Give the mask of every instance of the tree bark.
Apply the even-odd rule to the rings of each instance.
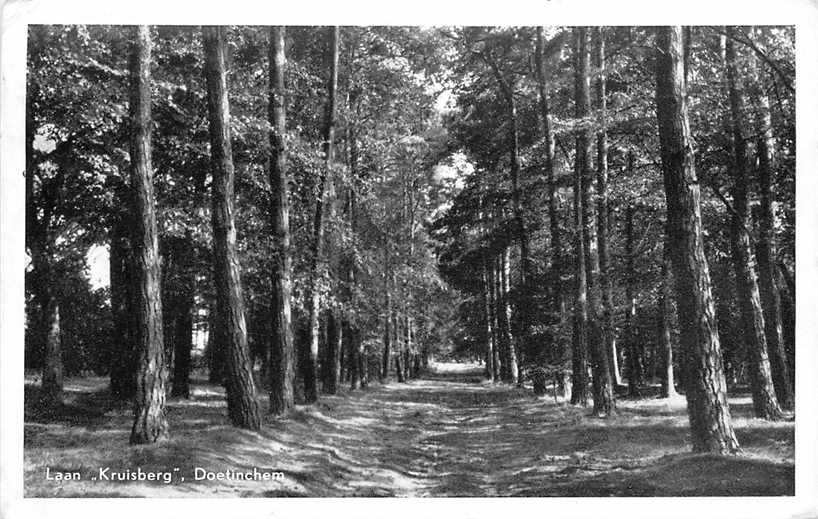
[[[668,240],[673,267],[683,355],[683,361],[687,364],[685,380],[693,452],[736,453],[739,448],[731,423],[726,394],[726,388],[708,266],[703,244],[699,185],[695,171],[685,95],[682,50],[682,30],[680,26],[657,27],[656,82],[656,102],[661,156],[668,216]]]
[[[213,175],[212,198],[213,257],[217,307],[217,341],[223,345],[226,372],[225,383],[229,418],[235,426],[255,430],[261,427],[261,418],[247,345],[244,304],[241,286],[240,269],[236,248],[236,236],[234,202],[234,172],[229,121],[230,117],[225,66],[225,27],[211,26],[202,29],[205,58],[204,74],[207,86],[210,126],[211,160]]]
[[[564,312],[564,299],[562,282],[563,270],[562,237],[559,225],[557,185],[554,168],[555,142],[552,127],[544,59],[544,50],[543,27],[539,26],[537,30],[535,68],[538,90],[539,111],[542,136],[545,142],[544,168],[547,182],[549,227],[550,233],[550,247],[552,255],[550,278],[551,311],[555,317],[553,322],[559,322]],[[563,353],[558,351],[553,357],[561,358]]]
[[[577,147],[577,161],[581,169],[582,181],[582,234],[587,285],[588,317],[588,343],[591,360],[593,396],[594,400],[593,413],[598,416],[609,416],[614,408],[613,392],[609,362],[609,346],[606,341],[603,319],[604,315],[597,228],[598,212],[596,208],[597,200],[594,183],[596,179],[590,165],[590,131],[580,130],[585,134],[582,139],[583,147]],[[590,68],[591,34],[587,28],[579,28],[580,52],[578,59],[579,68],[577,82],[577,107],[581,109],[580,118],[590,114],[591,103],[590,86]]]
[[[274,415],[285,415],[294,405],[295,355],[291,306],[292,290],[292,259],[289,217],[288,180],[286,136],[286,93],[285,78],[287,64],[285,50],[285,28],[280,25],[269,28],[269,88],[268,117],[270,124],[270,154],[271,220],[275,249],[273,257],[271,315],[272,337],[268,371],[270,377],[269,412]]]
[[[644,382],[644,370],[642,350],[639,344],[635,326],[635,321],[637,310],[637,302],[635,292],[636,277],[635,264],[636,257],[634,235],[634,221],[636,210],[631,203],[626,209],[626,245],[625,249],[626,259],[626,293],[627,307],[626,322],[627,338],[628,396],[637,397],[641,396],[640,388]],[[633,155],[632,152],[629,156],[629,169],[633,171]]]
[[[62,401],[63,381],[63,368],[59,304],[56,298],[52,296],[48,300],[46,305],[42,310],[43,320],[40,325],[45,335],[44,346],[45,344],[44,361],[41,390],[41,400],[49,406],[58,404]]]
[[[575,239],[575,291],[573,337],[573,366],[571,403],[587,406],[588,402],[587,379],[587,358],[589,335],[589,318],[586,253],[586,200],[583,194],[587,192],[586,180],[588,167],[587,163],[590,143],[587,130],[577,130],[576,135],[576,152],[574,178],[574,217]],[[589,54],[586,28],[573,28],[574,41],[575,93],[575,118],[580,119],[588,115],[590,101],[588,86],[588,65]]]
[[[485,374],[487,378],[493,382],[495,381],[493,360],[494,354],[494,333],[492,323],[491,301],[488,270],[485,257],[482,271],[483,299],[485,318],[484,334],[485,332]]]
[[[519,381],[519,376],[517,355],[514,342],[511,337],[511,316],[510,291],[510,249],[506,248],[503,252],[500,258],[500,273],[501,283],[500,288],[502,308],[501,315],[503,322],[503,328],[508,337],[507,346],[505,350],[505,364],[507,364],[507,381],[516,385]]]
[[[660,324],[659,337],[662,368],[660,396],[664,398],[674,398],[677,394],[675,387],[672,341],[672,284],[669,245],[665,242],[663,248],[663,260],[661,270],[662,285],[658,305],[658,320]]]
[[[750,224],[746,141],[743,133],[744,123],[741,113],[744,109],[741,88],[737,79],[735,46],[732,35],[734,29],[728,26],[726,46],[726,67],[733,142],[733,211],[731,235],[732,239],[732,256],[736,278],[738,301],[742,317],[744,336],[750,373],[750,383],[756,417],[771,420],[780,419],[782,415],[774,390],[767,349],[764,320],[748,228]]]
[[[608,364],[612,383],[618,384],[620,379],[618,368],[614,319],[613,294],[611,276],[609,269],[609,254],[608,237],[609,229],[608,170],[607,107],[606,92],[605,61],[605,30],[602,26],[595,30],[596,42],[595,51],[597,75],[595,86],[597,102],[601,123],[601,127],[597,135],[596,149],[597,153],[597,228],[599,264],[600,271],[599,278],[602,296],[602,309],[601,322],[605,351],[608,357]]]
[[[328,53],[330,64],[328,87],[328,93],[323,131],[324,165],[318,180],[319,188],[318,197],[316,201],[311,250],[310,283],[307,299],[309,303],[309,317],[307,350],[303,352],[302,372],[306,403],[313,403],[318,400],[317,387],[317,369],[320,299],[318,287],[321,271],[322,244],[324,233],[324,204],[329,202],[327,193],[332,179],[331,171],[333,160],[335,128],[336,96],[338,77],[339,43],[340,31],[338,26],[329,28]]]
[[[171,392],[172,397],[190,398],[190,384],[191,356],[193,345],[193,313],[195,309],[195,299],[196,285],[195,266],[193,260],[193,246],[191,234],[188,230],[183,243],[189,245],[190,249],[179,252],[177,260],[179,264],[180,289],[175,302],[177,306],[173,323],[174,348],[173,357],[173,372]]]
[[[389,282],[391,278],[391,273],[388,261],[385,261],[386,269],[384,276],[385,315],[384,320],[384,342],[382,355],[381,372],[381,378],[382,382],[386,382],[389,377],[389,367],[391,358],[392,336],[392,316],[391,283]]]
[[[501,352],[504,347],[504,339],[500,324],[499,312],[500,306],[498,301],[497,284],[496,282],[498,273],[497,272],[496,262],[494,258],[487,259],[488,267],[489,300],[493,337],[492,366],[493,370],[492,381],[497,381],[502,380],[503,366],[503,362]]]
[[[134,420],[129,443],[136,444],[153,443],[168,435],[168,426],[165,414],[166,381],[167,373],[165,365],[162,322],[161,279],[151,157],[151,79],[150,75],[151,47],[150,30],[148,26],[138,26],[135,31],[130,58],[130,143],[133,222],[134,293],[136,316],[134,339],[137,366],[136,387],[134,403]]]
[[[519,120],[517,110],[517,105],[514,95],[514,83],[508,81],[501,71],[495,60],[489,54],[484,54],[484,58],[491,68],[507,106],[510,129],[508,137],[508,146],[510,157],[510,177],[512,189],[512,198],[514,225],[515,232],[520,249],[519,288],[520,295],[519,304],[520,339],[524,345],[529,341],[528,329],[531,323],[529,312],[530,287],[528,285],[531,271],[528,233],[524,216],[520,183],[520,176],[521,168],[519,138]],[[523,346],[523,350],[530,349]]]
[[[113,330],[110,369],[110,383],[111,393],[116,399],[129,400],[133,398],[136,390],[136,369],[134,355],[134,299],[131,287],[134,285],[133,276],[133,265],[129,235],[130,231],[127,211],[121,211],[115,218],[110,237],[109,273]],[[125,200],[124,189],[118,189],[118,198],[127,207],[131,205],[129,200]]]
[[[790,380],[790,375],[784,340],[780,296],[775,286],[775,265],[777,254],[774,205],[775,193],[773,181],[775,139],[773,133],[769,99],[765,90],[765,83],[762,77],[756,76],[758,84],[755,89],[755,113],[756,147],[758,159],[758,174],[757,178],[759,195],[758,234],[756,253],[758,267],[760,296],[764,317],[766,338],[775,392],[781,406],[790,410],[794,405],[794,392]]]

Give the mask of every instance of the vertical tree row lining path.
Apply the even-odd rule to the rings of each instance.
[[[266,466],[285,474],[273,485],[201,483],[217,494],[253,496],[302,495],[420,496],[631,495],[779,495],[793,492],[794,267],[791,102],[778,88],[788,68],[762,79],[763,58],[787,62],[787,29],[707,28],[433,28],[419,38],[411,29],[270,27],[262,31],[207,25],[194,35],[141,26],[103,36],[128,47],[126,72],[83,60],[69,65],[122,83],[128,102],[114,132],[85,141],[80,130],[62,138],[41,100],[55,80],[40,69],[43,48],[29,53],[34,78],[27,102],[27,170],[27,219],[31,328],[25,354],[41,375],[36,400],[26,395],[26,491],[29,496],[52,495],[36,476],[46,463],[152,466]],[[114,342],[92,366],[78,333],[69,282],[58,278],[88,260],[70,255],[98,240],[110,244],[110,290],[95,307]],[[107,192],[104,221],[101,231],[77,232],[61,205],[76,192]],[[104,186],[73,185],[98,158],[106,138],[127,146],[128,160],[110,165]],[[184,495],[202,490],[190,483],[167,488],[94,486],[103,495]],[[173,87],[175,63],[189,59],[199,69],[198,86]],[[427,79],[446,81],[456,107],[433,109]],[[193,349],[194,318],[207,309],[208,349],[200,360]],[[153,444],[149,460],[110,442],[127,428],[131,444]],[[419,57],[445,45],[454,55],[431,65]],[[59,487],[66,496],[93,491],[84,482]],[[31,30],[33,45],[48,33]],[[386,66],[367,53],[388,55]],[[173,43],[189,47],[176,57]],[[57,143],[49,152],[37,140]]]

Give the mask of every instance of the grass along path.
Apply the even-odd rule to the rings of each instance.
[[[406,383],[372,384],[367,389],[329,397],[324,395],[317,406],[300,406],[286,419],[268,419],[259,433],[235,429],[228,424],[222,388],[197,381],[189,401],[171,399],[168,404],[171,439],[151,446],[128,446],[127,441],[132,418],[130,407],[112,402],[105,391],[106,378],[73,379],[68,381],[64,409],[45,415],[32,404],[36,388],[30,384],[26,387],[25,452],[25,492],[27,497],[121,497],[432,496],[584,496],[791,495],[794,491],[794,422],[765,422],[753,418],[748,396],[730,397],[731,408],[743,455],[735,458],[689,454],[687,420],[684,400],[619,400],[617,416],[607,421],[589,417],[588,410],[533,396],[529,390],[485,382],[473,365],[440,364],[423,379]],[[195,467],[211,471],[267,470],[284,473],[283,479],[272,481],[193,481]],[[114,471],[171,471],[179,469],[172,483],[90,480],[104,466]],[[46,470],[80,472],[81,480],[47,481]]]

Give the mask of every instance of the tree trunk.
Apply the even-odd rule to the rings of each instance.
[[[132,287],[133,266],[129,236],[130,231],[126,211],[118,214],[111,231],[109,263],[109,273],[113,330],[110,369],[110,381],[111,393],[116,399],[129,400],[133,398],[136,390],[136,374],[134,354],[134,315]],[[123,196],[119,196],[120,201],[126,202]],[[125,203],[126,207],[131,204]]]
[[[254,430],[260,428],[261,419],[247,346],[244,304],[241,286],[240,269],[236,248],[236,231],[234,217],[234,173],[229,122],[230,117],[225,67],[225,27],[210,26],[202,28],[205,57],[204,71],[207,88],[210,125],[211,159],[213,173],[212,196],[213,256],[217,307],[217,341],[223,345],[226,372],[225,385],[227,395],[228,415],[235,426]]]
[[[287,155],[286,140],[286,94],[285,77],[287,64],[285,50],[285,29],[282,25],[269,28],[269,88],[268,117],[270,124],[270,153],[271,221],[275,248],[273,260],[271,311],[272,337],[268,371],[270,377],[269,410],[272,415],[285,415],[294,405],[295,356],[291,307],[292,289],[292,262],[289,217]]]
[[[137,368],[134,412],[135,416],[129,443],[140,444],[156,442],[167,435],[168,426],[165,414],[166,381],[167,371],[165,366],[162,322],[161,279],[151,157],[151,80],[150,76],[151,46],[150,30],[148,26],[138,26],[135,31],[130,60],[130,107],[131,129],[130,135],[131,179],[133,214],[133,232],[132,243],[135,268],[133,274],[136,317],[134,340]]]
[[[171,396],[189,398],[190,394],[190,384],[191,356],[193,345],[193,313],[195,309],[195,288],[196,280],[192,249],[178,253],[180,288],[176,302],[173,336],[174,336],[173,369]],[[191,232],[187,231],[184,242],[192,248],[193,246]]]
[[[501,278],[501,294],[503,327],[509,337],[506,352],[505,362],[508,364],[508,382],[514,384],[519,383],[519,376],[517,355],[514,342],[511,337],[511,316],[510,291],[510,249],[506,248],[501,256],[501,266],[500,270]]]
[[[739,448],[731,423],[726,394],[726,388],[708,266],[703,243],[700,202],[700,190],[694,167],[694,159],[686,106],[682,56],[682,31],[680,26],[657,27],[656,82],[656,102],[661,156],[668,216],[668,240],[675,281],[683,358],[687,365],[685,381],[693,448],[694,452],[735,453]]]
[[[640,388],[644,382],[644,369],[642,355],[642,349],[639,344],[635,326],[635,321],[637,310],[637,302],[635,292],[636,277],[635,264],[636,255],[634,239],[634,219],[636,211],[634,205],[628,205],[626,212],[626,298],[628,305],[626,319],[627,340],[628,396],[637,397],[641,396]],[[629,169],[633,171],[633,155],[632,152],[629,156]]]
[[[59,305],[55,297],[50,296],[42,310],[43,319],[40,325],[44,333],[44,343],[45,347],[41,391],[41,399],[46,405],[51,406],[59,404],[62,400],[63,382],[63,367],[60,326],[60,314]]]
[[[587,130],[578,130],[576,134],[576,152],[574,178],[574,214],[575,242],[575,296],[573,338],[573,359],[572,394],[571,403],[586,406],[588,402],[587,379],[587,357],[589,334],[589,319],[586,254],[585,203],[586,183],[588,167],[587,163],[590,143]],[[587,42],[587,28],[574,28],[575,102],[575,117],[579,119],[587,116],[590,102],[588,86],[588,62],[589,54]]]
[[[329,41],[328,54],[330,65],[327,100],[323,132],[324,166],[319,179],[319,190],[314,216],[310,272],[311,277],[307,300],[309,301],[309,317],[307,349],[302,356],[302,374],[304,381],[305,399],[307,403],[314,403],[318,399],[316,377],[320,305],[320,294],[318,288],[321,272],[322,243],[324,234],[324,204],[329,202],[327,194],[332,178],[331,171],[333,160],[335,127],[336,95],[338,76],[339,44],[339,26],[329,27]]]
[[[217,331],[218,324],[216,303],[214,299],[209,302],[207,323],[208,335],[205,351],[209,371],[208,376],[208,382],[215,384],[223,384],[225,375],[223,345],[218,342]]]
[[[402,383],[406,381],[403,359],[403,351],[404,346],[402,338],[403,331],[399,321],[401,321],[397,312],[393,314],[395,326],[395,344],[396,348],[395,357],[395,369],[398,381],[398,382]]]
[[[614,408],[613,392],[608,359],[608,346],[605,341],[603,322],[604,313],[600,280],[600,267],[596,221],[597,217],[594,174],[590,166],[590,135],[588,130],[580,130],[581,135],[578,139],[576,162],[582,179],[581,193],[582,219],[582,236],[587,289],[587,303],[588,345],[591,361],[594,404],[593,413],[598,416],[609,416]],[[576,89],[577,117],[586,117],[590,112],[591,101],[590,92],[590,34],[587,28],[578,28],[579,49]]]
[[[609,231],[608,172],[608,148],[606,123],[607,113],[605,67],[605,31],[603,27],[596,28],[595,66],[598,70],[597,80],[595,85],[597,104],[601,119],[601,128],[597,135],[596,149],[597,153],[597,226],[599,265],[600,271],[599,278],[602,296],[602,310],[601,321],[605,351],[607,355],[611,381],[618,384],[619,379],[614,322],[613,297],[609,259],[608,235]]]
[[[196,275],[194,268],[192,250],[179,250],[178,245],[173,262],[174,261],[178,270],[177,274],[179,283],[174,300],[173,318],[170,322],[173,346],[172,358],[173,374],[170,396],[175,397],[190,398],[190,356],[193,349],[193,314],[195,307]],[[193,246],[191,234],[189,230],[179,245],[192,248]]]
[[[550,280],[551,311],[553,315],[552,322],[560,322],[564,313],[565,302],[562,280],[564,267],[561,231],[559,225],[557,185],[554,168],[555,143],[549,105],[549,96],[546,79],[543,49],[544,44],[543,35],[543,27],[539,26],[537,30],[535,69],[538,88],[538,97],[540,112],[541,133],[545,143],[544,169],[547,181],[550,240],[551,259]],[[553,360],[562,359],[564,353],[560,347],[553,354]]]
[[[498,83],[502,95],[506,102],[510,127],[508,138],[508,146],[510,157],[510,177],[512,189],[512,197],[514,224],[515,233],[520,249],[519,287],[520,297],[519,311],[520,315],[519,322],[521,323],[520,338],[524,345],[529,339],[528,329],[530,325],[529,306],[530,288],[528,284],[530,277],[530,264],[529,239],[523,212],[522,198],[520,186],[520,178],[521,166],[519,144],[519,121],[516,101],[514,97],[514,84],[503,75],[494,59],[486,53],[484,57],[491,68]]]
[[[665,241],[663,248],[663,260],[661,270],[662,285],[658,305],[658,320],[660,324],[659,337],[662,370],[660,396],[664,398],[672,398],[676,396],[672,344],[672,285],[669,246]]]
[[[768,356],[764,321],[749,234],[750,217],[748,199],[748,180],[746,143],[743,133],[743,119],[741,115],[743,108],[742,91],[737,79],[735,46],[732,38],[733,28],[727,27],[726,56],[727,79],[733,139],[733,185],[732,255],[736,279],[738,302],[741,313],[750,374],[750,382],[755,414],[759,418],[775,420],[781,418],[781,411],[775,394]]]
[[[500,324],[499,311],[500,307],[497,295],[497,275],[496,261],[492,259],[487,260],[488,266],[488,276],[489,304],[490,308],[493,337],[492,366],[493,370],[492,381],[502,381],[503,363],[501,352],[503,348],[504,340]]]
[[[381,382],[386,382],[389,377],[389,368],[391,356],[391,347],[392,331],[391,327],[392,317],[392,306],[389,281],[391,274],[388,269],[388,264],[387,269],[384,277],[385,281],[385,307],[384,330],[384,342],[382,355],[381,378]]]
[[[764,317],[766,338],[774,387],[779,402],[784,408],[791,409],[794,404],[794,393],[790,380],[790,376],[784,341],[780,296],[775,286],[775,264],[777,256],[774,207],[775,192],[772,180],[774,167],[773,151],[775,147],[769,100],[765,90],[763,77],[756,77],[759,84],[756,88],[755,125],[757,139],[759,208],[758,219],[758,237],[756,251],[758,267],[760,296]]]
[[[786,356],[790,367],[789,374],[790,385],[794,388],[795,380],[795,301],[794,280],[782,263],[781,265],[775,264],[775,278],[774,278],[776,290],[779,295],[781,302],[782,327]]]
[[[489,285],[489,279],[488,270],[485,258],[484,260],[482,275],[483,294],[483,298],[485,317],[485,374],[487,378],[493,382],[494,378],[493,354],[494,346],[493,336],[494,334],[492,323],[493,319],[492,316],[490,296],[491,288]]]

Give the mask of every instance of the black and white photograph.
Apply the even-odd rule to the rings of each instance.
[[[472,517],[516,513],[561,516],[700,517],[816,517],[815,271],[815,209],[817,4],[782,1],[782,17],[725,11],[714,17],[656,18],[586,16],[579,1],[568,16],[546,16],[567,6],[545,2],[527,15],[436,18],[319,16],[300,16],[246,15],[185,18],[88,16],[89,23],[27,15],[20,1],[3,7],[3,121],[2,212],[3,443],[1,515],[21,519],[60,502],[83,517],[108,501],[121,514],[128,498],[225,498],[178,514],[206,516],[251,502],[270,516],[351,516],[407,515],[417,506],[428,514]],[[409,498],[403,499],[299,500],[295,498]],[[485,498],[459,507],[452,497]]]

